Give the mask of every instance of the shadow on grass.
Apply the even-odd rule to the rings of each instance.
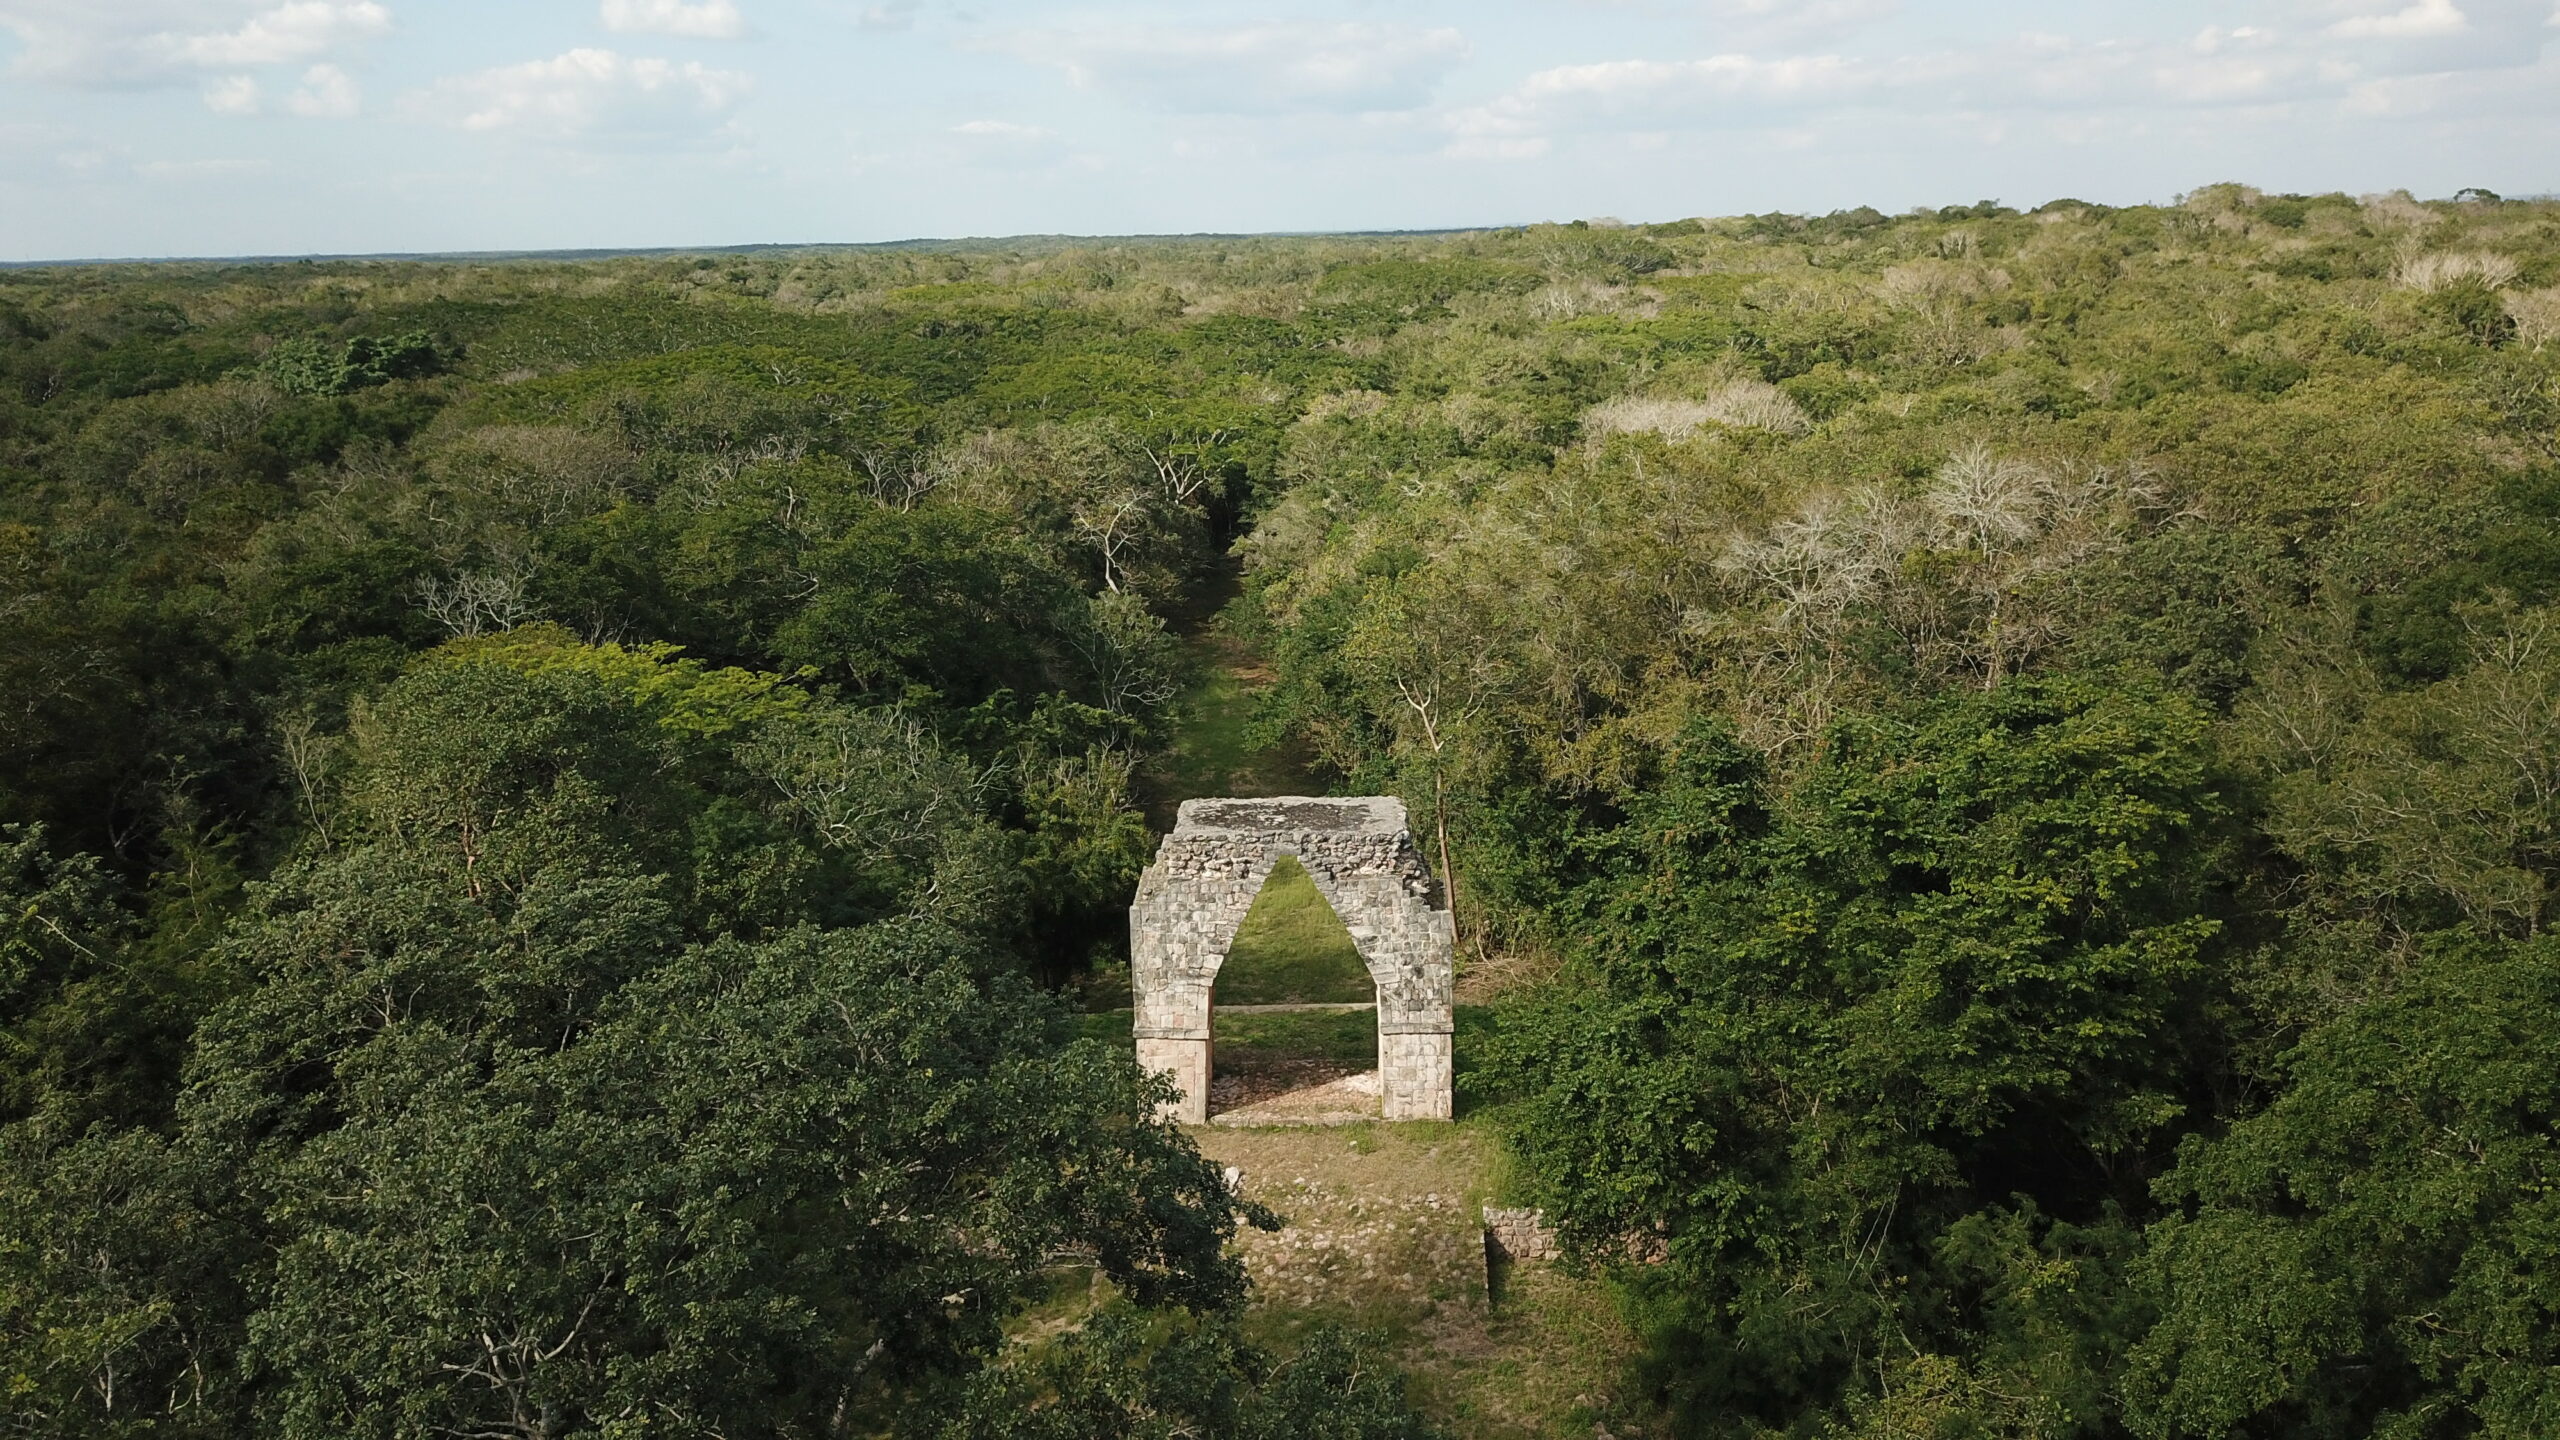
[[[1376,1021],[1373,1010],[1244,1013],[1222,1012],[1215,1017],[1215,1064],[1218,1074],[1253,1077],[1257,1093],[1267,1081],[1309,1076],[1307,1084],[1375,1068],[1377,1061]],[[1461,1005],[1456,1012],[1455,1066],[1459,1079],[1456,1097],[1456,1118],[1466,1120],[1487,1108],[1464,1081],[1475,1068],[1473,1051],[1494,1032],[1494,1011],[1490,1006]],[[1126,1008],[1076,1015],[1076,1034],[1115,1045],[1132,1045],[1132,1012]]]

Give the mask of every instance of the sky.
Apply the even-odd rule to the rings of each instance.
[[[2560,0],[1285,0],[1067,4],[922,0],[0,0],[0,259],[319,254],[875,241],[937,236],[1430,229],[1611,216],[1636,221],[1755,212],[2051,200],[2155,202],[2222,180],[2278,191],[2560,192]]]

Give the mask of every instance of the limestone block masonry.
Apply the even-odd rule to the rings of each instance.
[[[1211,995],[1216,975],[1248,911],[1280,856],[1295,856],[1344,924],[1377,986],[1382,1108],[1386,1119],[1449,1119],[1453,1113],[1454,927],[1442,887],[1426,867],[1409,831],[1404,805],[1393,797],[1188,800],[1141,880],[1130,912],[1136,1043],[1140,1064],[1171,1076],[1183,1093],[1168,1113],[1185,1123],[1206,1124],[1212,1057]]]
[[[1487,1206],[1482,1211],[1485,1244],[1488,1262],[1512,1262],[1553,1261],[1561,1257],[1561,1249],[1555,1231],[1547,1224],[1542,1211],[1529,1208],[1502,1208]]]

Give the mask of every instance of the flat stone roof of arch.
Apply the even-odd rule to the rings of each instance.
[[[1306,797],[1290,796],[1254,799],[1222,798],[1187,800],[1180,806],[1175,833],[1257,835],[1310,832],[1391,835],[1407,830],[1407,812],[1401,800],[1393,797]]]

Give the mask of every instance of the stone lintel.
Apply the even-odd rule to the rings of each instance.
[[[1297,835],[1360,835],[1394,837],[1407,831],[1407,815],[1401,800],[1391,797],[1288,797],[1247,799],[1194,799],[1180,805],[1175,833],[1180,835],[1211,834],[1250,838],[1269,846],[1284,845]]]

